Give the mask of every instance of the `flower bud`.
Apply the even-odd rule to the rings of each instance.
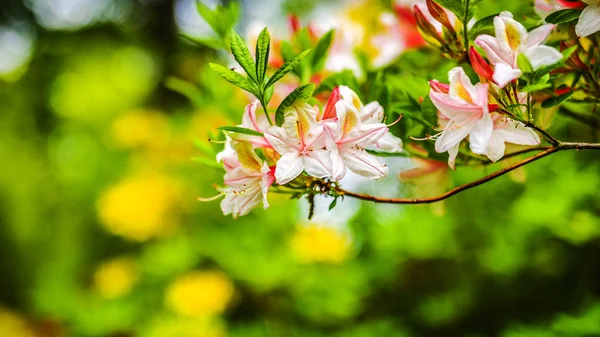
[[[298,16],[292,14],[288,16],[288,21],[292,30],[293,33],[297,33],[301,28],[301,25]]]
[[[430,0],[427,0],[426,3],[428,9],[433,18],[442,24],[442,26],[446,28],[453,36],[456,36],[456,32],[447,14],[443,7],[442,7],[434,1]]]
[[[430,43],[439,46],[444,45],[445,43],[436,29],[428,20],[419,7],[416,4],[414,7],[415,17],[417,24],[418,29],[419,29],[426,40]]]
[[[451,85],[442,83],[436,80],[432,80],[429,82],[432,90],[433,90],[436,92],[447,94],[449,93],[450,86]]]
[[[470,47],[469,54],[469,58],[473,68],[476,73],[483,78],[491,82],[495,83],[493,76],[494,72],[491,67],[476,50],[474,47]]]
[[[336,117],[336,114],[335,105],[341,98],[338,85],[332,91],[329,97],[322,119],[323,120],[334,118]]]

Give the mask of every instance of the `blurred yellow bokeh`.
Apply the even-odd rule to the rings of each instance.
[[[136,282],[139,276],[136,264],[134,260],[128,257],[119,257],[103,262],[94,273],[94,287],[97,289],[101,296],[107,299],[113,299],[124,295],[128,293]]]
[[[176,279],[167,289],[165,300],[167,307],[174,312],[184,316],[192,316],[194,317],[218,315],[225,311],[227,307],[232,300],[235,293],[234,285],[228,277],[224,273],[216,271],[192,271]]]
[[[107,230],[114,234],[138,241],[144,241],[150,238],[163,235],[176,224],[174,212],[181,198],[179,189],[176,183],[166,176],[158,173],[143,173],[139,175],[131,176],[111,187],[102,194],[97,205],[99,218]]]
[[[27,321],[14,312],[8,310],[0,307],[0,336],[13,337],[35,337],[36,335],[29,325],[28,325]]]
[[[336,264],[344,262],[349,258],[351,245],[349,238],[333,228],[313,224],[309,224],[311,225],[298,227],[291,240],[291,248],[297,260],[303,263],[319,262]]]

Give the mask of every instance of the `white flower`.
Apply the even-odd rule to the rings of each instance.
[[[282,155],[276,165],[275,175],[277,183],[281,185],[288,183],[299,175],[304,171],[310,175],[319,178],[323,178],[331,176],[331,160],[328,151],[324,150],[323,125],[316,120],[317,111],[307,103],[295,103],[284,111],[285,120],[282,127],[274,126],[269,127],[264,134],[266,138],[275,150]]]
[[[533,129],[527,127],[522,123],[510,119],[497,113],[493,113],[492,118],[494,122],[494,128],[485,154],[490,160],[494,162],[500,159],[504,156],[505,148],[505,143],[509,143],[521,145],[536,145],[540,144],[540,139]]]
[[[436,139],[435,148],[436,152],[440,153],[448,151],[449,155],[449,166],[454,168],[454,163],[461,141],[468,136],[471,150],[477,154],[483,154],[487,152],[488,145],[493,129],[493,122],[488,109],[488,85],[480,83],[474,86],[466,75],[462,67],[456,67],[449,71],[450,84],[448,88],[435,80],[431,82],[430,97],[433,103],[444,117],[449,120],[440,136]]]
[[[373,179],[381,179],[388,175],[388,169],[386,165],[382,164],[372,155],[367,152],[364,148],[373,144],[379,140],[384,134],[388,132],[387,125],[380,123],[363,124],[360,119],[356,108],[345,100],[341,100],[336,103],[337,121],[329,121],[325,123],[325,129],[327,134],[326,141],[327,150],[331,151],[332,165],[332,179],[339,180],[345,176],[346,172],[346,167],[358,174]]]
[[[221,153],[220,157],[223,161],[226,172],[224,178],[225,188],[218,189],[225,197],[220,204],[224,215],[232,214],[234,218],[245,215],[258,206],[262,200],[265,210],[269,205],[267,199],[268,190],[274,179],[272,170],[257,156],[250,143],[242,142],[232,141],[232,145]]]
[[[488,35],[480,35],[475,39],[475,43],[483,48],[489,60],[494,66],[493,80],[502,88],[511,81],[520,77],[522,72],[517,65],[517,56],[522,53],[526,55],[534,70],[544,66],[554,64],[562,59],[562,54],[557,50],[549,46],[541,45],[555,26],[550,24],[543,25],[535,29],[528,33],[523,25],[514,20],[511,12],[502,12],[500,15],[494,18],[495,37]]]
[[[583,11],[575,28],[576,34],[580,37],[585,37],[590,35],[596,32],[600,31],[600,0],[581,0],[584,2],[588,4],[588,5]]]

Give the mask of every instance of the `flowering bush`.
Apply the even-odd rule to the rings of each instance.
[[[430,77],[428,98],[387,85],[386,80],[394,77],[392,68],[404,66],[401,61],[393,61],[384,68],[372,68],[373,62],[365,62],[366,79],[356,78],[349,70],[335,73],[323,69],[322,65],[336,59],[336,54],[326,55],[334,39],[330,30],[324,36],[306,40],[300,53],[294,56],[290,54],[291,44],[282,64],[269,76],[270,36],[266,28],[256,37],[254,58],[240,36],[233,32],[230,39],[231,52],[246,76],[236,68],[230,69],[214,64],[210,67],[226,80],[252,94],[256,100],[248,104],[240,125],[219,128],[226,134],[225,149],[216,156],[225,169],[224,187],[218,189],[224,197],[221,206],[223,214],[244,215],[261,203],[268,208],[267,195],[269,191],[288,193],[297,198],[306,195],[311,204],[318,193],[333,197],[332,208],[338,197],[349,196],[378,202],[401,203],[423,203],[441,200],[465,189],[478,185],[556,151],[570,149],[600,149],[600,144],[564,142],[552,136],[540,122],[551,111],[568,101],[596,102],[600,94],[598,63],[600,56],[597,44],[589,46],[584,38],[600,29],[597,2],[535,1],[539,13],[549,14],[544,21],[529,22],[527,28],[506,11],[475,21],[479,1],[429,0],[414,4],[415,25],[429,46],[440,53],[440,59],[454,65],[448,72],[449,85]],[[384,198],[342,190],[343,180],[349,170],[367,179],[381,180],[389,174],[385,156],[412,156],[441,160],[437,153],[448,152],[448,167],[485,163],[485,156],[492,162],[533,151],[538,153],[473,182],[456,188],[437,197],[420,199]],[[271,102],[280,80],[290,73],[296,74],[301,84],[278,102]],[[298,30],[298,19],[293,17],[294,40],[301,41],[303,34],[315,35],[313,30]],[[404,116],[421,124],[421,128],[393,127]],[[553,39],[547,42],[553,32],[570,36],[560,43]],[[521,149],[507,153],[507,144],[520,145]],[[360,96],[374,98],[365,106]],[[578,18],[574,35],[572,22]],[[541,146],[542,138],[550,145]],[[599,41],[595,34],[591,41]]]

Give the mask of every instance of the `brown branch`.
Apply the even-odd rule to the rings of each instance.
[[[565,150],[584,150],[589,149],[600,150],[600,143],[585,143],[559,142],[558,144],[543,151],[535,155],[490,174],[472,182],[462,185],[450,190],[443,194],[434,197],[417,199],[401,198],[386,198],[351,192],[336,187],[336,192],[343,196],[353,197],[358,199],[380,203],[403,204],[425,204],[432,203],[446,199],[461,192],[475,187],[497,178],[518,168],[554,153]]]

